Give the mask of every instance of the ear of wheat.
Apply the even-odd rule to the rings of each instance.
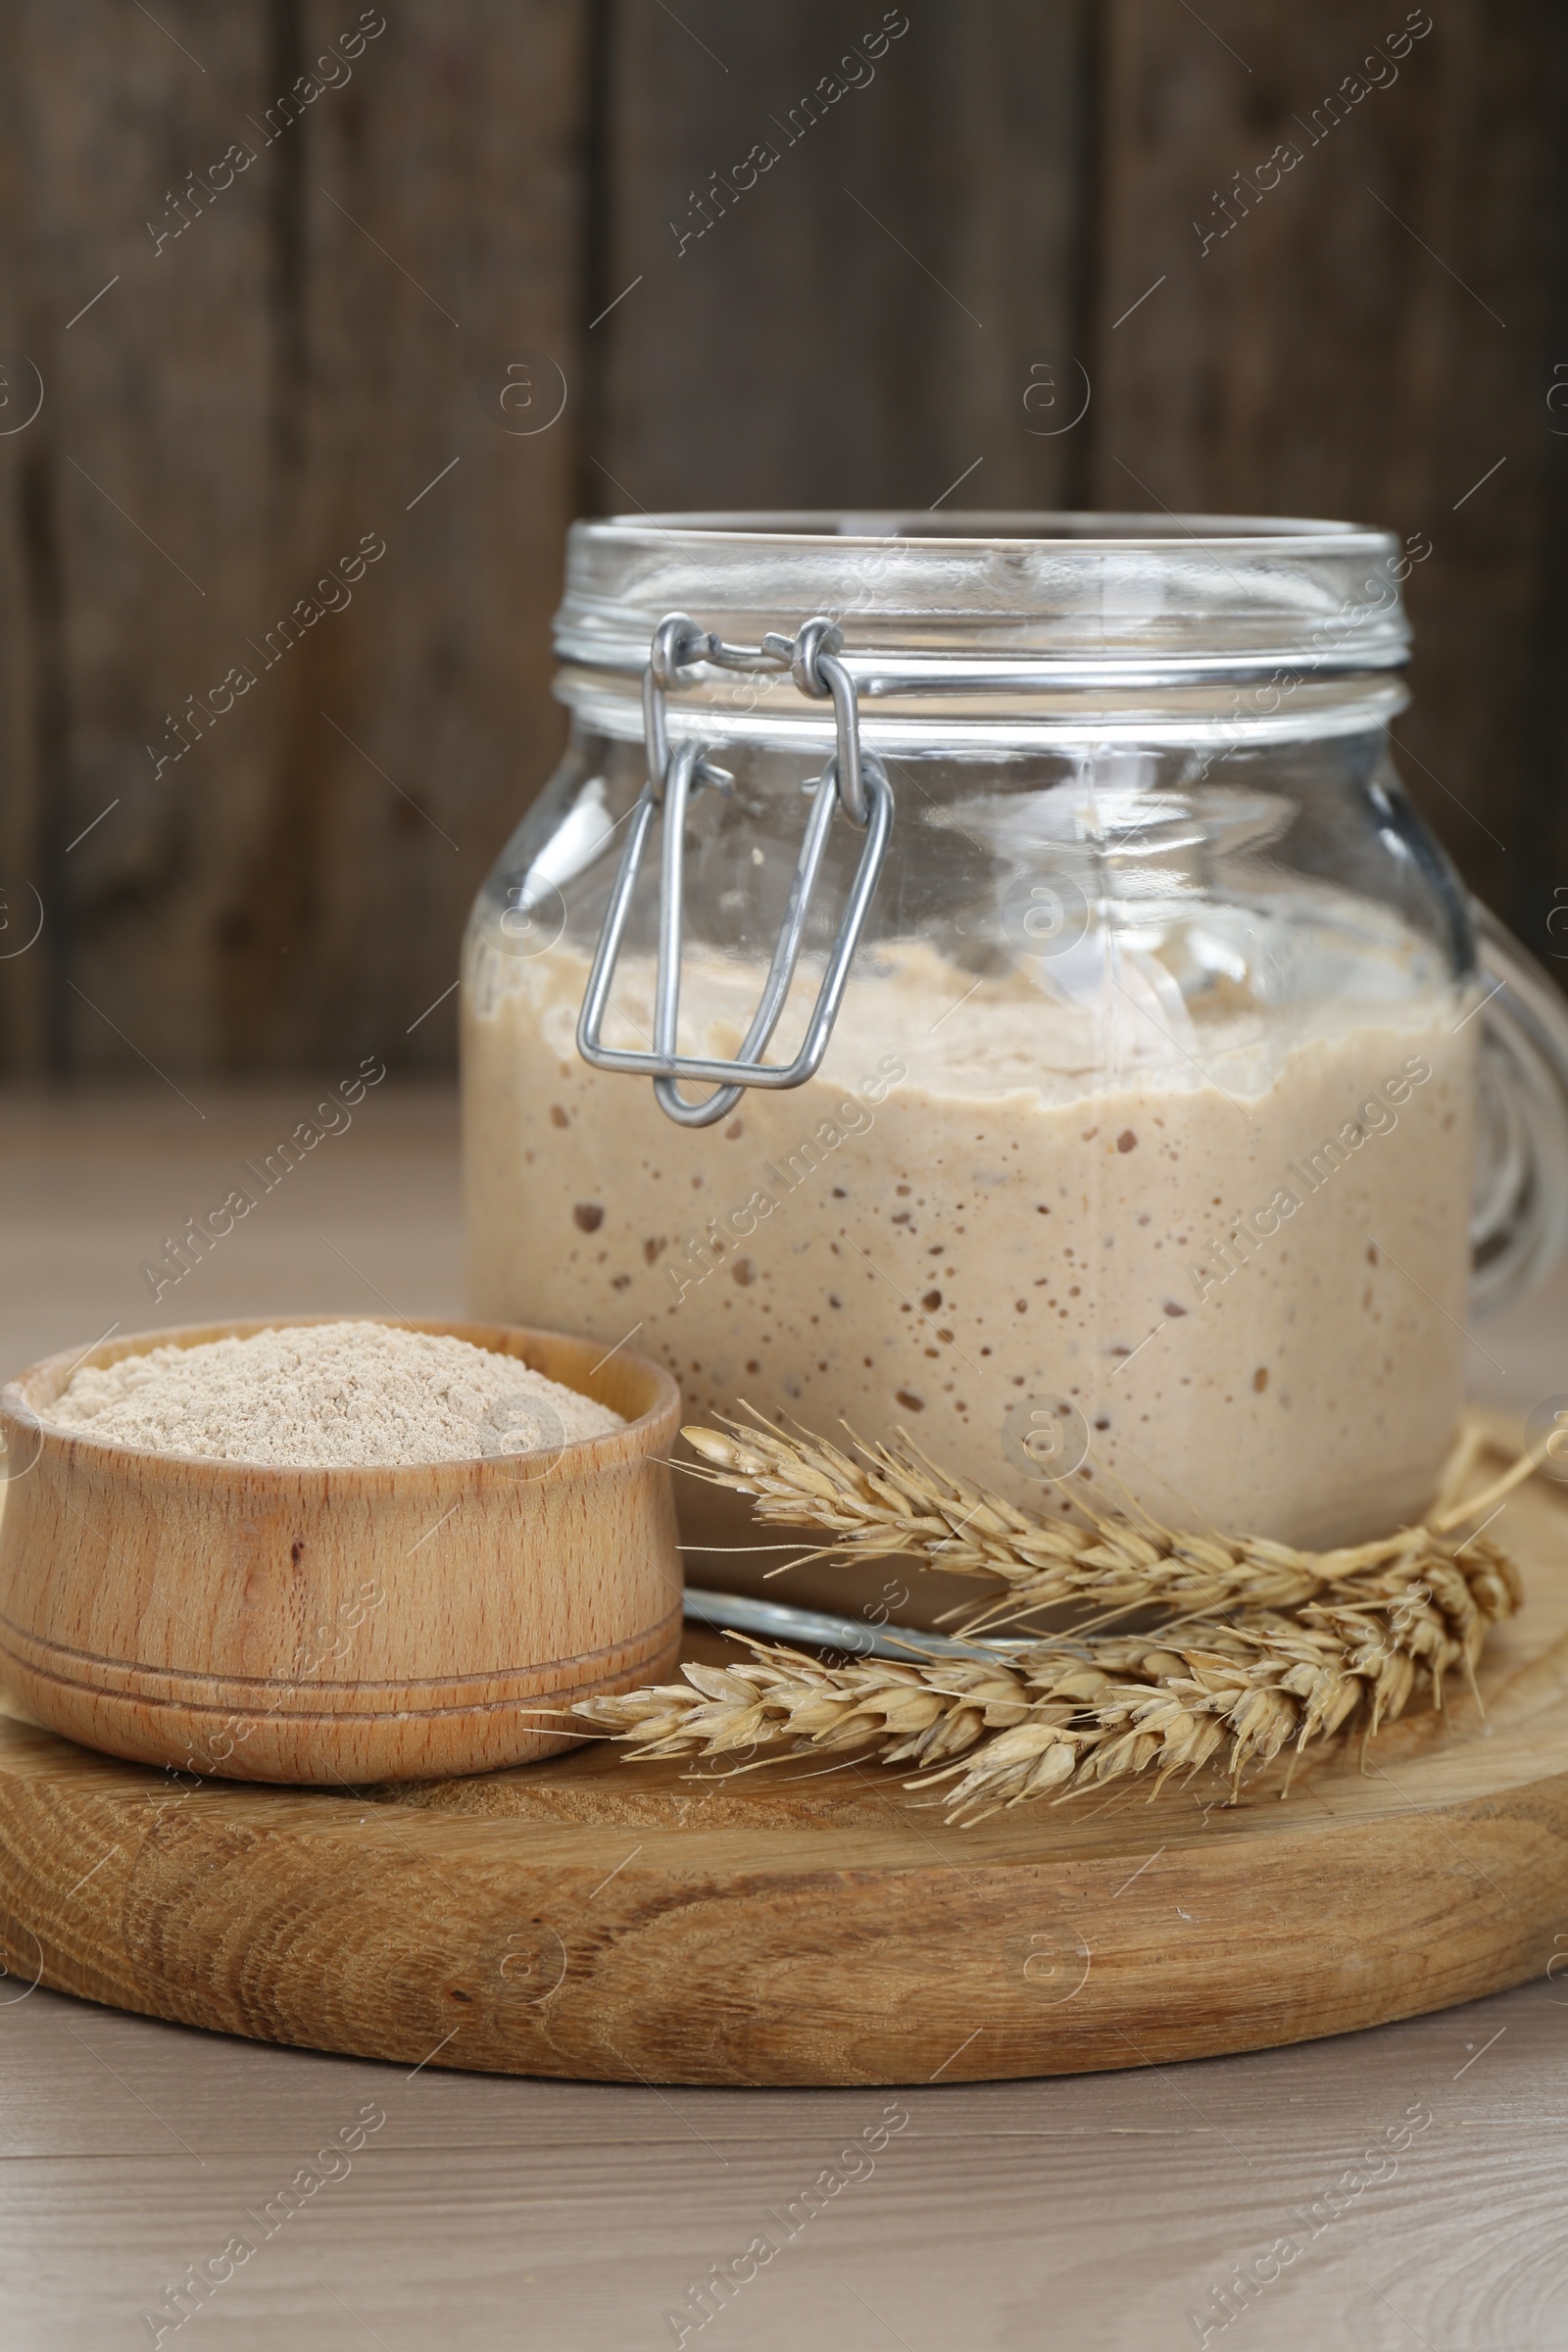
[[[1468,1503],[1367,1544],[1315,1554],[1253,1536],[1229,1539],[1179,1532],[1098,1505],[1076,1487],[1071,1497],[1085,1524],[1040,1520],[987,1490],[936,1467],[906,1435],[898,1446],[858,1445],[860,1461],[819,1438],[731,1424],[730,1432],[689,1427],[683,1434],[706,1467],[696,1475],[752,1495],[759,1525],[811,1527],[826,1539],[804,1558],[829,1558],[844,1564],[900,1555],[923,1567],[987,1579],[1004,1592],[962,1615],[963,1630],[971,1632],[1050,1606],[1078,1603],[1109,1616],[1156,1606],[1186,1616],[1205,1616],[1237,1606],[1294,1608],[1326,1590],[1381,1567],[1416,1580],[1446,1556],[1442,1540],[1448,1525],[1482,1515],[1534,1466],[1528,1459]],[[1467,1435],[1445,1480],[1445,1494],[1473,1456]]]
[[[821,1440],[760,1432],[686,1431],[715,1480],[755,1495],[760,1522],[818,1528],[826,1556],[855,1559],[898,1553],[1002,1583],[1010,1604],[1072,1601],[1102,1611],[1158,1606],[1171,1614],[1156,1634],[1044,1639],[1002,1658],[826,1661],[751,1640],[751,1656],[721,1668],[686,1664],[681,1683],[579,1701],[572,1712],[628,1743],[633,1756],[756,1759],[845,1751],[909,1770],[911,1789],[942,1789],[950,1820],[965,1827],[1026,1800],[1071,1795],[1135,1774],[1152,1773],[1154,1788],[1224,1754],[1234,1795],[1244,1773],[1358,1728],[1368,1740],[1418,1696],[1441,1708],[1446,1679],[1458,1671],[1471,1683],[1489,1629],[1519,1606],[1519,1575],[1505,1552],[1484,1535],[1453,1543],[1452,1530],[1482,1515],[1535,1467],[1528,1456],[1468,1502],[1453,1499],[1475,1456],[1467,1438],[1427,1521],[1375,1544],[1320,1555],[1251,1539],[1225,1541],[1173,1533],[1097,1508],[1087,1528],[1043,1524],[985,1491],[940,1471],[911,1446],[861,1447],[866,1467]]]
[[[646,1756],[710,1757],[852,1751],[912,1770],[911,1788],[954,1783],[946,1797],[950,1820],[966,1826],[1031,1797],[1065,1795],[1150,1770],[1156,1789],[1173,1773],[1196,1770],[1224,1750],[1234,1790],[1245,1771],[1359,1725],[1369,1737],[1422,1691],[1441,1706],[1446,1675],[1472,1675],[1489,1628],[1518,1605],[1517,1574],[1501,1550],[1485,1539],[1414,1579],[1384,1571],[1292,1614],[1260,1609],[1181,1634],[1039,1642],[1004,1660],[862,1660],[831,1665],[784,1647],[749,1642],[752,1656],[721,1668],[687,1663],[682,1683],[580,1701],[574,1711]]]

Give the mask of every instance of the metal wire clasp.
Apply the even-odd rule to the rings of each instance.
[[[670,614],[654,630],[642,691],[649,776],[633,811],[577,1027],[577,1051],[594,1067],[652,1077],[660,1106],[681,1126],[704,1127],[727,1116],[747,1087],[792,1089],[814,1075],[824,1055],[889,842],[893,811],[892,793],[878,760],[861,751],[856,684],[839,659],[843,633],[829,618],[813,617],[792,638],[770,631],[758,649],[731,647],[682,614]],[[670,751],[664,698],[683,670],[699,662],[745,670],[788,671],[804,696],[834,702],[836,749],[812,786],[813,802],[770,966],[754,1018],[734,1060],[683,1055],[676,1051],[682,957],[684,829],[690,792],[704,782],[727,790],[732,779],[708,757],[711,747],[689,741]],[[800,1052],[788,1065],[766,1064],[761,1058],[785,1005],[801,953],[811,901],[835,809],[839,807],[866,840]],[[601,1033],[640,869],[655,816],[662,816],[660,924],[652,1053],[607,1048]],[[679,1080],[711,1083],[715,1092],[694,1103],[677,1092]]]

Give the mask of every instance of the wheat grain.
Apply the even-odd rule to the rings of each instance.
[[[1460,1670],[1472,1686],[1487,1632],[1520,1605],[1519,1576],[1507,1553],[1482,1534],[1454,1543],[1452,1533],[1531,1473],[1529,1456],[1469,1501],[1454,1500],[1475,1452],[1464,1438],[1430,1520],[1373,1544],[1319,1555],[1256,1539],[1200,1538],[1087,1505],[1088,1528],[1044,1523],[931,1463],[910,1445],[859,1446],[865,1466],[812,1436],[687,1430],[714,1481],[753,1494],[761,1523],[815,1527],[829,1537],[823,1555],[850,1560],[897,1554],[1001,1583],[1010,1608],[1073,1602],[1101,1611],[1159,1607],[1168,1619],[1154,1634],[1045,1639],[999,1659],[822,1662],[789,1648],[749,1640],[750,1657],[720,1668],[687,1663],[681,1683],[577,1701],[573,1712],[647,1757],[742,1757],[847,1751],[914,1770],[910,1789],[943,1788],[950,1821],[965,1827],[1029,1799],[1064,1797],[1137,1774],[1194,1773],[1224,1750],[1234,1797],[1244,1774],[1359,1728],[1368,1740],[1420,1694],[1441,1709],[1446,1678]]]
[[[1086,1525],[1039,1519],[983,1488],[936,1467],[904,1434],[902,1446],[856,1444],[861,1462],[820,1438],[730,1425],[734,1434],[694,1426],[682,1433],[707,1467],[695,1474],[753,1496],[760,1526],[811,1526],[829,1539],[809,1555],[848,1564],[899,1555],[924,1567],[994,1580],[1005,1592],[963,1618],[970,1632],[1049,1606],[1092,1604],[1103,1617],[1157,1605],[1196,1618],[1236,1606],[1295,1608],[1321,1592],[1378,1567],[1415,1578],[1446,1556],[1434,1525],[1405,1528],[1371,1544],[1317,1554],[1256,1537],[1226,1539],[1169,1530],[1098,1505],[1078,1487],[1071,1494]]]
[[[1502,1551],[1484,1538],[1411,1578],[1379,1571],[1291,1614],[1259,1609],[1188,1633],[1043,1642],[1005,1660],[862,1660],[834,1665],[752,1640],[750,1657],[724,1667],[685,1664],[681,1683],[576,1702],[578,1716],[626,1740],[639,1756],[715,1757],[741,1754],[862,1750],[886,1765],[914,1767],[913,1788],[957,1780],[946,1799],[950,1820],[966,1825],[1029,1797],[1061,1795],[1153,1769],[1156,1788],[1173,1772],[1198,1769],[1225,1746],[1234,1790],[1244,1772],[1358,1726],[1370,1737],[1422,1691],[1441,1707],[1445,1678],[1457,1668],[1471,1680],[1489,1628],[1518,1605],[1518,1576]]]

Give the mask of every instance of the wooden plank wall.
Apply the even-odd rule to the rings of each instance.
[[[466,903],[556,751],[548,641],[564,531],[576,503],[575,454],[563,434],[502,431],[497,394],[506,353],[530,345],[570,356],[581,311],[589,24],[574,0],[408,10],[356,47],[357,0],[172,0],[151,18],[126,0],[13,0],[16,50],[5,129],[14,313],[0,338],[32,354],[47,387],[38,421],[0,444],[10,678],[21,710],[9,746],[3,865],[42,889],[49,919],[20,985],[0,983],[8,1063],[15,1069],[350,1067],[364,1052],[430,1067],[451,1060],[452,1004],[408,1028],[450,982]],[[230,186],[177,208],[191,169],[211,187],[234,143],[255,153]],[[226,711],[189,721],[191,694],[207,704],[238,665],[256,677]],[[285,652],[276,625],[305,600],[320,614]],[[290,121],[277,102],[304,77],[321,93]]]
[[[554,758],[547,629],[570,513],[710,505],[1083,506],[1346,514],[1418,534],[1416,705],[1399,729],[1409,783],[1468,875],[1540,950],[1568,855],[1562,693],[1568,402],[1547,406],[1556,366],[1568,383],[1568,24],[1548,0],[1444,0],[1427,15],[1391,0],[804,0],[788,11],[751,0],[10,0],[11,65],[1,96],[0,419],[0,1068],[16,1073],[319,1067],[372,1050],[407,1067],[450,1064],[456,945],[470,896]],[[542,416],[563,388],[564,412],[540,432],[502,429],[507,364],[530,366]],[[36,891],[46,919],[34,948],[4,956]],[[320,615],[281,654],[275,625],[305,598]],[[738,199],[721,188],[757,149],[776,157]],[[1024,408],[1029,382],[1054,383],[1059,406]],[[1259,195],[1281,143],[1299,158]]]

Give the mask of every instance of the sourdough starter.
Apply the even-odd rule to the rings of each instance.
[[[1314,1546],[1380,1533],[1428,1502],[1458,1414],[1469,1258],[1474,1025],[1451,994],[1412,993],[1392,969],[1386,1008],[1336,1016],[1333,1002],[1313,1004],[1292,1043],[1283,1016],[1240,1013],[1196,1023],[1135,957],[1089,1011],[1052,1001],[1025,973],[975,981],[919,947],[862,955],[821,1076],[792,1092],[751,1091],[717,1128],[681,1130],[657,1107],[650,1080],[590,1069],[573,1045],[587,965],[564,946],[531,960],[472,950],[464,1035],[469,1310],[632,1345],[676,1373],[695,1422],[750,1404],[827,1436],[907,1433],[936,1460],[1040,1509],[1058,1499],[1036,1466],[1042,1414],[1088,1439],[1095,1491],[1113,1502],[1129,1493],[1168,1524],[1249,1531]],[[682,991],[684,1050],[732,1054],[756,996],[756,979],[693,968]],[[613,990],[624,1044],[652,1029],[652,966],[626,957]],[[680,1482],[689,1534],[707,1530],[695,1482]]]

